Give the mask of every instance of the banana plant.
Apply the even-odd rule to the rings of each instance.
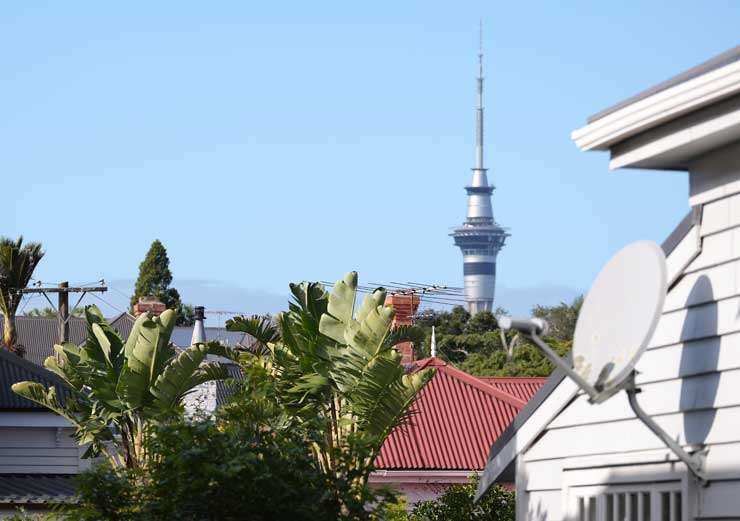
[[[385,304],[386,292],[382,287],[367,295],[357,310],[358,277],[356,272],[351,272],[335,284],[330,295],[319,283],[291,284],[293,298],[288,311],[277,316],[277,333],[253,318],[237,317],[227,322],[228,329],[250,333],[266,348],[250,356],[265,358],[272,371],[282,404],[296,418],[318,427],[321,437],[313,441],[313,450],[319,464],[325,472],[350,478],[357,485],[364,487],[372,469],[372,464],[388,434],[396,427],[408,420],[410,407],[415,397],[432,375],[430,370],[407,374],[394,344],[418,338],[417,331],[405,328],[392,328],[394,310]],[[250,362],[242,355],[242,363]]]
[[[216,343],[197,344],[178,352],[169,341],[176,319],[176,312],[167,310],[157,317],[145,312],[137,318],[125,344],[118,334],[105,320],[97,306],[85,307],[87,338],[82,346],[66,343],[54,347],[56,355],[47,358],[43,365],[66,383],[65,396],[57,396],[55,388],[28,381],[16,383],[12,386],[14,392],[47,408],[63,417],[75,427],[75,439],[82,445],[89,445],[84,457],[92,457],[103,453],[116,465],[135,468],[145,465],[147,460],[146,441],[148,424],[182,413],[184,397],[197,386],[208,381],[227,378],[226,367],[205,360],[208,354],[233,356],[228,349]]]

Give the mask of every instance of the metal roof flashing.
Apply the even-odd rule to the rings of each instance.
[[[591,124],[625,107],[635,103],[650,96],[657,94],[677,85],[722,67],[740,60],[740,46],[736,46],[706,61],[641,92],[596,113],[587,118],[587,123]]]

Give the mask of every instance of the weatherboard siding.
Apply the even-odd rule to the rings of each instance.
[[[1,427],[0,432],[0,474],[25,474],[29,473],[74,474],[81,470],[80,450],[70,435],[73,429],[44,427],[40,428],[30,427]]]
[[[601,405],[591,405],[581,393],[549,423],[546,429],[519,458],[517,478],[521,504],[520,519],[562,521],[567,503],[569,486],[664,482],[680,483],[690,510],[683,519],[740,519],[740,194],[732,194],[704,205],[701,224],[684,237],[668,258],[669,271],[680,269],[682,276],[667,295],[663,313],[646,352],[637,365],[640,404],[662,427],[682,444],[695,443],[708,447],[706,466],[711,482],[707,489],[696,486],[686,469],[634,415],[623,392]],[[701,237],[701,254],[691,260],[697,238]]]

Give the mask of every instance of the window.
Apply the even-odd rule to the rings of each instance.
[[[682,521],[682,494],[679,482],[657,484],[651,483],[608,486],[591,486],[583,487],[577,486],[569,488],[570,502],[569,519],[573,521]]]

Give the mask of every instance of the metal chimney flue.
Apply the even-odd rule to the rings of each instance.
[[[204,314],[205,308],[202,306],[195,306],[194,309],[195,319],[191,341],[191,346],[200,343],[204,343],[207,341],[204,324],[205,317]]]

